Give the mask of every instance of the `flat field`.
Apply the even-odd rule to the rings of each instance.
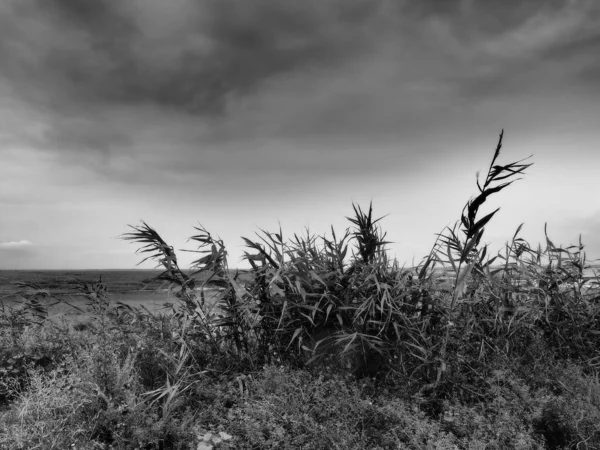
[[[161,287],[161,282],[151,281],[162,272],[158,270],[30,270],[0,270],[0,295],[13,294],[18,290],[17,282],[35,283],[43,289],[49,290],[54,295],[61,295],[76,292],[77,281],[83,281],[89,283],[97,281],[101,275],[103,282],[107,285],[110,292],[117,293],[124,293],[144,291],[154,291]]]
[[[21,270],[0,270],[0,299],[4,304],[13,305],[19,301],[17,294],[20,289],[17,282],[33,283],[49,293],[52,297],[64,301],[49,308],[49,316],[54,320],[59,320],[63,318],[72,323],[84,322],[89,319],[85,313],[90,310],[89,299],[79,293],[77,289],[77,281],[82,281],[89,284],[97,281],[102,275],[102,281],[107,285],[110,300],[114,302],[121,302],[134,307],[143,306],[154,313],[164,311],[169,304],[177,302],[173,295],[168,292],[168,286],[165,282],[152,280],[162,272],[158,270],[37,270],[30,271]],[[55,303],[53,299],[45,299],[46,303]],[[74,305],[84,312],[70,306]]]

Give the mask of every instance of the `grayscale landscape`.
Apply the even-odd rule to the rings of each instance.
[[[223,449],[456,450],[600,449],[600,196],[596,195],[600,165],[600,2],[593,0],[128,0],[3,0],[0,4],[0,450],[219,450]]]

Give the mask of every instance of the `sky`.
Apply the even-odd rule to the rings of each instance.
[[[477,193],[475,172],[486,173],[501,131],[505,132],[499,163],[509,163],[533,155],[525,177],[488,200],[481,213],[501,207],[482,238],[495,253],[524,222],[521,236],[535,246],[544,240],[544,223],[554,244],[573,245],[581,234],[589,259],[600,258],[600,198],[596,179],[600,169],[600,3],[595,0],[275,0],[5,0],[0,5],[0,269],[123,269],[155,267],[151,261],[137,267],[136,245],[118,238],[143,219],[177,250],[196,248],[187,241],[199,223],[226,243],[230,267],[245,267],[242,236],[254,238],[259,230],[278,231],[280,226],[286,238],[305,231],[327,234],[331,226],[343,234],[354,204],[373,209],[390,241],[389,254],[409,266],[429,253],[437,234],[458,221],[464,204]],[[197,255],[178,251],[183,268]]]

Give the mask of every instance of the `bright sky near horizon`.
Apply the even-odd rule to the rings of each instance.
[[[475,172],[486,173],[501,130],[506,130],[499,163],[510,163],[534,154],[525,177],[489,200],[482,213],[501,207],[482,239],[497,251],[523,221],[521,236],[536,245],[543,240],[544,222],[554,243],[575,244],[581,232],[589,258],[600,258],[600,198],[597,194],[600,158],[600,2],[596,0],[175,0],[2,0],[0,10],[0,269],[43,269],[134,268],[141,259],[133,245],[117,238],[144,219],[173,247],[193,249],[186,241],[198,222],[227,243],[231,267],[242,267],[243,236],[251,238],[259,228],[275,232],[280,226],[287,238],[308,228],[318,234],[327,233],[331,224],[340,234],[348,226],[353,202],[367,208],[370,200],[388,235],[391,255],[410,265],[428,253],[438,233],[459,219],[463,204],[476,194]],[[183,267],[196,255],[179,252]]]

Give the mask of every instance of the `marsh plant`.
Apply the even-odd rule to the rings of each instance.
[[[500,212],[497,206],[482,214],[496,194],[512,186],[533,164],[520,161],[501,165],[502,133],[484,178],[477,175],[477,194],[467,201],[455,225],[441,231],[426,257],[415,267],[403,267],[388,256],[386,235],[372,209],[353,204],[348,229],[321,235],[309,233],[286,237],[281,229],[273,232],[260,230],[254,238],[244,238],[248,271],[231,271],[225,243],[200,225],[189,239],[197,256],[189,270],[180,268],[175,250],[147,222],[134,226],[122,238],[138,245],[138,252],[164,269],[158,278],[168,284],[175,301],[163,315],[113,302],[103,283],[79,285],[88,298],[90,321],[78,330],[50,327],[39,304],[23,302],[20,309],[5,309],[2,314],[3,340],[13,350],[31,329],[46,329],[61,350],[48,370],[28,365],[20,374],[31,381],[18,386],[7,381],[5,364],[3,383],[12,393],[0,445],[26,449],[25,436],[42,440],[45,420],[68,431],[53,435],[58,447],[89,442],[111,448],[436,448],[452,449],[600,448],[600,344],[600,280],[586,258],[583,242],[562,249],[545,232],[546,242],[534,248],[520,236],[522,224],[502,251],[492,256],[483,240],[487,224]],[[67,411],[46,401],[51,390],[77,397],[71,400],[78,408]],[[39,402],[34,413],[30,402]]]

